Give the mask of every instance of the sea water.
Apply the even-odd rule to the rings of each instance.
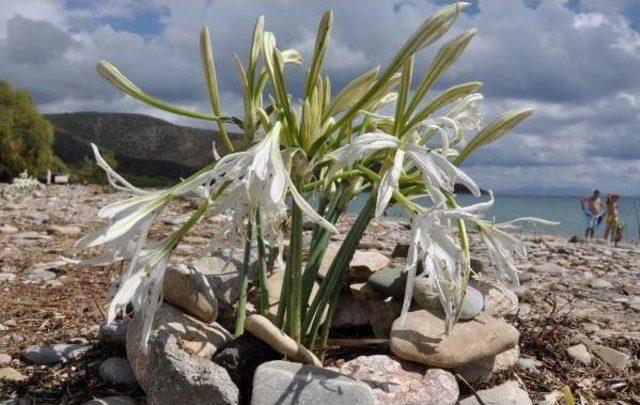
[[[567,236],[574,235],[583,235],[585,228],[585,220],[580,204],[581,197],[553,196],[526,196],[496,195],[494,207],[484,216],[488,219],[495,219],[498,223],[521,217],[536,217],[561,223],[555,226],[546,226],[542,225],[528,226],[527,231],[563,235]],[[622,197],[619,204],[619,217],[626,225],[624,233],[624,240],[639,240],[638,225],[638,220],[635,208],[636,203],[640,205],[640,197],[623,197]],[[488,196],[476,198],[470,195],[459,195],[458,202],[462,205],[468,205],[488,200]],[[367,193],[363,193],[350,204],[349,211],[353,213],[357,213],[368,197]],[[386,210],[385,215],[389,217],[403,217],[402,207],[394,206]],[[596,236],[602,237],[605,230],[605,223],[604,219],[596,231]]]

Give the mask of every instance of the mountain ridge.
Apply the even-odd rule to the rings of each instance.
[[[118,169],[126,173],[148,176],[160,176],[168,178],[178,178],[187,176],[211,161],[213,157],[212,144],[214,140],[222,155],[226,152],[218,131],[176,125],[161,119],[141,114],[127,113],[108,113],[89,111],[54,114],[44,114],[45,118],[54,125],[55,135],[54,151],[65,163],[78,164],[87,156],[93,158],[89,143],[95,143],[101,151],[112,151],[118,162]],[[241,135],[231,134],[233,140],[237,141]]]

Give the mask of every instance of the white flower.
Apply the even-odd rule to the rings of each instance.
[[[548,225],[556,225],[559,223],[531,217],[521,218],[510,221],[496,224],[482,219],[485,213],[492,207],[494,202],[493,193],[489,190],[489,201],[472,205],[471,206],[442,211],[441,214],[444,217],[465,219],[475,224],[481,235],[490,257],[500,273],[509,277],[512,282],[517,285],[519,283],[518,276],[518,271],[515,264],[514,255],[526,256],[526,247],[517,236],[506,231],[509,229],[518,229],[520,223],[538,223]]]
[[[352,164],[363,157],[373,152],[385,149],[395,149],[393,165],[383,176],[379,185],[376,209],[376,216],[381,216],[388,204],[394,191],[398,188],[399,179],[403,171],[406,158],[410,160],[421,172],[426,190],[435,205],[441,205],[445,199],[441,189],[453,191],[455,183],[460,183],[466,186],[475,197],[480,195],[479,188],[475,182],[461,170],[448,161],[445,157],[435,151],[419,145],[419,139],[415,137],[406,137],[401,140],[390,135],[382,133],[366,133],[356,138],[346,145],[332,152],[329,157],[337,162],[331,171],[334,172]]]
[[[483,95],[479,93],[473,93],[464,97],[447,113],[447,117],[459,125],[461,131],[468,132],[479,128],[482,123],[484,113],[481,101],[483,100]]]
[[[280,140],[281,122],[276,122],[270,132],[265,135],[263,139],[246,151],[234,153],[226,156],[219,160],[213,171],[213,178],[216,184],[221,186],[227,183],[227,187],[222,193],[216,203],[218,211],[232,210],[236,218],[243,218],[251,220],[256,209],[260,208],[261,214],[265,216],[268,223],[274,223],[280,218],[286,218],[287,212],[286,198],[287,193],[291,193],[295,204],[312,220],[333,233],[337,233],[335,226],[321,216],[309,205],[296,188],[283,161],[280,149]]]
[[[417,267],[419,262],[423,263],[424,273],[420,276],[429,278],[435,287],[445,314],[448,328],[452,325],[459,307],[462,301],[464,286],[464,268],[465,262],[463,253],[455,239],[451,235],[447,225],[442,224],[438,210],[425,215],[417,215],[412,220],[412,240],[407,259],[407,279],[402,313],[403,319],[410,306]]]
[[[36,189],[45,187],[34,177],[30,177],[26,169],[25,171],[21,172],[18,177],[12,179],[11,189],[17,191],[18,194],[26,195]]]

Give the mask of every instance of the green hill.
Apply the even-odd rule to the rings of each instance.
[[[186,176],[208,163],[212,160],[212,141],[216,140],[216,146],[221,155],[227,152],[216,130],[207,130],[176,125],[156,118],[139,114],[87,112],[74,112],[76,113],[48,114],[44,117],[53,124],[55,132],[54,151],[64,162],[73,165],[81,164],[85,156],[93,157],[88,143],[94,142],[101,150],[113,152],[118,163],[118,171],[127,174],[137,176],[158,177],[174,179]],[[232,135],[235,141],[239,135]]]

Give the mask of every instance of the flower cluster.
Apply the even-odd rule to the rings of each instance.
[[[319,334],[326,341],[331,317],[343,285],[344,273],[370,220],[382,215],[390,204],[400,204],[411,222],[412,240],[407,260],[407,282],[403,313],[409,309],[415,277],[429,277],[439,295],[450,328],[457,319],[471,271],[467,228],[480,233],[496,267],[517,284],[514,255],[524,254],[524,246],[507,230],[530,218],[495,225],[483,216],[493,203],[493,194],[488,201],[462,208],[456,201],[455,185],[463,185],[475,196],[480,198],[480,187],[459,167],[467,157],[481,147],[495,141],[531,114],[529,109],[509,111],[483,127],[481,82],[468,82],[453,86],[426,102],[426,95],[466,48],[476,32],[470,29],[443,44],[424,76],[414,85],[414,61],[422,49],[442,38],[468,3],[458,3],[442,8],[422,24],[383,71],[376,67],[352,81],[333,96],[329,78],[321,75],[334,16],[329,10],[320,21],[314,52],[307,71],[304,94],[297,106],[287,90],[285,67],[304,64],[299,51],[278,49],[274,34],[264,29],[264,17],[259,18],[254,28],[249,56],[245,62],[236,57],[244,94],[244,117],[222,116],[209,31],[204,27],[200,36],[203,66],[213,114],[189,111],[148,95],[108,62],[99,62],[98,72],[124,93],[152,106],[179,115],[215,122],[228,154],[220,158],[214,150],[213,162],[169,189],[145,191],[134,186],[110,168],[93,145],[97,162],[107,173],[110,185],[133,194],[129,199],[106,206],[99,213],[108,225],[78,241],[78,249],[105,245],[107,253],[91,262],[129,261],[108,315],[114,318],[129,303],[144,319],[143,343],[148,338],[154,311],[160,304],[163,280],[173,249],[198,221],[208,215],[228,214],[230,224],[211,238],[230,235],[236,243],[245,241],[244,272],[237,312],[236,333],[242,333],[245,313],[248,267],[252,251],[257,248],[260,266],[260,312],[267,313],[266,255],[282,254],[287,223],[289,247],[278,314],[274,322],[295,339],[313,348]],[[312,298],[311,290],[331,234],[337,232],[335,223],[344,213],[349,202],[363,192],[370,193],[323,280],[318,293]],[[158,242],[146,237],[157,215],[177,198],[190,198],[198,207],[180,228]],[[308,260],[304,267],[301,257],[303,216],[315,223]],[[235,125],[244,133],[244,144],[234,144],[228,134],[228,125]],[[312,197],[318,202],[316,209],[306,201]],[[392,116],[380,113],[393,109]],[[267,83],[273,91],[266,95]]]
[[[13,179],[10,186],[11,190],[16,192],[17,195],[24,196],[32,193],[34,190],[45,187],[34,177],[30,176],[26,170]]]

